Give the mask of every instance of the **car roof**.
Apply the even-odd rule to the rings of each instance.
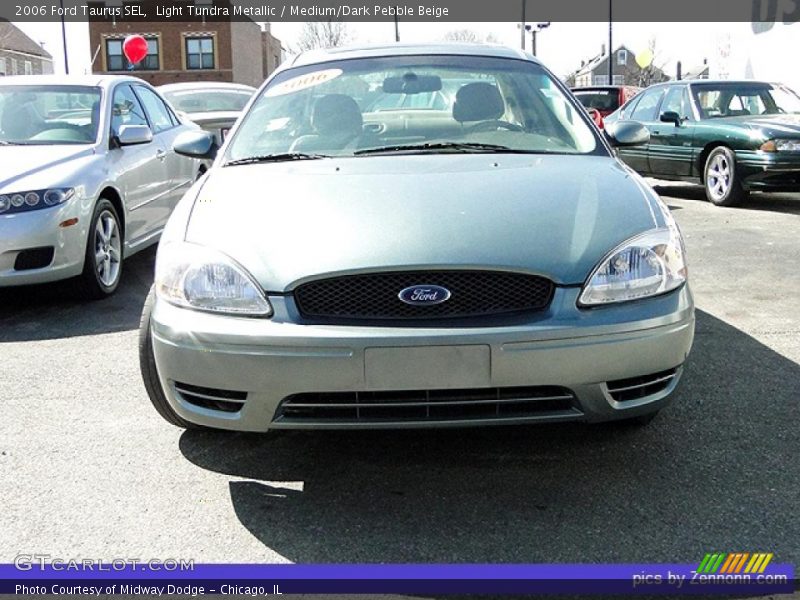
[[[129,81],[139,83],[146,83],[141,78],[125,75],[24,75],[22,76],[9,76],[0,78],[0,85],[34,85],[108,87],[114,83],[121,81]]]
[[[160,92],[169,92],[185,90],[202,89],[231,89],[255,92],[256,88],[243,84],[223,82],[209,82],[198,81],[194,82],[185,82],[166,84],[156,87]]]
[[[716,85],[725,86],[748,85],[766,85],[764,86],[780,85],[775,83],[761,80],[726,80],[704,79],[692,79],[688,80],[676,80],[654,84],[648,87],[662,87],[672,85]]]
[[[397,43],[389,44],[354,46],[336,48],[325,50],[314,50],[302,53],[296,56],[289,66],[293,67],[310,65],[338,60],[395,56],[432,55],[451,55],[474,56],[521,59],[539,63],[531,54],[505,46],[488,44],[450,43],[424,44]]]

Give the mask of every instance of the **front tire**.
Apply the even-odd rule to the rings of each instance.
[[[734,206],[744,201],[748,195],[742,186],[737,170],[734,153],[730,148],[722,146],[713,149],[707,158],[704,170],[704,176],[703,180],[707,198],[711,202],[718,206]]]
[[[160,416],[170,424],[187,429],[194,429],[202,427],[185,420],[179,416],[170,405],[163,391],[160,381],[152,347],[151,317],[155,296],[154,286],[150,290],[145,302],[140,322],[139,335],[139,355],[140,369],[144,385],[150,400],[153,406]]]
[[[90,224],[88,238],[86,246],[83,271],[77,280],[77,286],[80,294],[90,299],[100,299],[110,296],[116,291],[122,276],[123,256],[123,236],[119,216],[115,207],[108,199],[102,198],[96,204]]]

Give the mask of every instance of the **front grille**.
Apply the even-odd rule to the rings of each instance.
[[[176,392],[184,401],[197,407],[229,413],[234,413],[240,411],[246,400],[247,396],[246,392],[216,389],[197,386],[179,382],[174,382],[174,388]]]
[[[666,389],[678,374],[677,368],[668,370],[643,376],[606,382],[607,388],[612,398],[617,401],[621,402],[640,399],[653,395]]]
[[[24,250],[19,252],[16,257],[14,265],[14,270],[19,271],[38,269],[46,267],[52,263],[54,256],[54,247],[43,247]]]
[[[569,389],[551,386],[519,387],[430,390],[353,392],[323,392],[294,394],[284,399],[277,412],[274,421],[291,423],[328,422],[336,423],[433,422],[472,420],[507,420],[524,418],[563,417],[578,417],[582,414],[576,407],[575,397]]]
[[[555,287],[551,281],[543,277],[528,274],[499,271],[409,271],[351,275],[313,281],[298,286],[293,294],[302,317],[314,319],[355,320],[414,320],[483,317],[525,312],[536,312],[548,308]],[[409,305],[399,299],[398,295],[405,287],[432,285],[447,288],[451,294],[448,300],[440,304],[424,305]]]

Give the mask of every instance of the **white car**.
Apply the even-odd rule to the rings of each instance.
[[[25,76],[0,79],[0,227],[0,287],[47,282],[74,277],[87,297],[101,298],[116,291],[122,272],[122,259],[158,241],[165,224],[178,200],[205,169],[202,161],[176,154],[171,147],[177,135],[197,127],[183,122],[152,87],[138,78],[123,76]]]
[[[160,86],[158,90],[173,107],[180,114],[214,135],[217,145],[221,145],[225,138],[252,97],[256,89],[247,85],[221,82],[186,82]]]

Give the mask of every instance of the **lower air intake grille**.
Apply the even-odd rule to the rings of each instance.
[[[570,390],[558,387],[509,387],[503,388],[362,392],[328,392],[295,394],[284,399],[276,414],[275,421],[296,423],[311,422],[333,422],[337,423],[356,422],[378,423],[383,422],[434,422],[462,420],[493,420],[516,419],[528,417],[576,417],[582,414],[576,407],[574,395]]]
[[[351,275],[313,281],[300,285],[293,293],[300,312],[304,317],[340,320],[413,320],[482,317],[522,312],[534,312],[546,309],[552,299],[554,284],[546,278],[529,274],[499,271],[479,271],[458,270],[454,271],[405,271]],[[404,303],[398,296],[401,291],[410,287],[427,285],[442,286],[451,292],[449,299],[439,304],[413,305]]]
[[[21,251],[17,254],[14,265],[14,270],[19,271],[38,269],[47,267],[52,263],[54,256],[54,247],[41,247]]]
[[[640,399],[653,395],[666,389],[677,375],[677,369],[670,369],[670,370],[654,373],[649,375],[613,381],[607,382],[607,386],[609,393],[614,400],[621,402]]]
[[[202,387],[178,382],[174,382],[174,388],[177,394],[186,402],[192,405],[202,408],[230,413],[238,412],[243,406],[247,397],[247,393],[243,392],[217,389]]]

